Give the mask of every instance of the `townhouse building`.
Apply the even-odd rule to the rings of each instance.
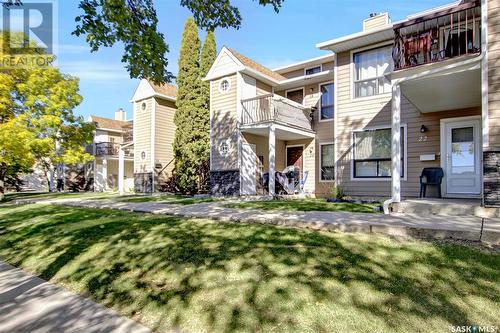
[[[500,5],[497,0],[462,0],[412,15],[399,22],[392,22],[388,13],[371,14],[362,24],[361,32],[319,43],[316,47],[327,52],[324,56],[273,70],[264,67],[234,50],[224,46],[206,78],[211,85],[211,188],[214,195],[251,195],[261,193],[276,194],[276,179],[273,175],[278,171],[300,170],[289,192],[325,196],[333,185],[341,187],[347,195],[385,199],[398,202],[405,198],[419,196],[421,171],[425,168],[434,167],[443,169],[444,177],[440,189],[443,197],[482,198],[486,205],[499,205],[500,106],[499,101]]]

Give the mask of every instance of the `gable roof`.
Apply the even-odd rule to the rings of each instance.
[[[91,122],[95,123],[97,129],[104,129],[116,131],[122,131],[125,126],[129,125],[129,122],[127,121],[114,120],[114,119],[96,116],[95,115],[91,115]]]
[[[170,84],[163,84],[159,86],[150,81],[146,79],[142,79],[137,87],[133,97],[132,96],[131,102],[136,102],[140,100],[147,99],[152,97],[156,97],[164,99],[175,102],[177,97],[177,86]]]
[[[231,48],[227,48],[227,50],[233,54],[244,66],[250,68],[254,70],[270,77],[278,81],[286,80],[286,78],[280,74],[264,66],[245,56]]]
[[[175,98],[177,97],[177,90],[178,90],[177,86],[170,84],[166,83],[159,86],[153,83],[152,81],[148,80],[148,82],[156,93],[170,97]]]

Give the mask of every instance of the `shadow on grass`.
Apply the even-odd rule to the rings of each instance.
[[[341,331],[374,332],[448,331],[451,325],[465,325],[473,323],[484,325],[497,325],[500,317],[499,256],[460,246],[397,240],[379,236],[322,233],[260,225],[234,224],[220,224],[209,221],[90,209],[31,205],[0,208],[0,256],[8,261],[84,294],[159,331],[174,329],[191,331],[228,332],[234,331],[323,332]]]
[[[298,199],[296,200],[278,200],[250,201],[227,204],[225,207],[239,209],[252,209],[278,211],[341,211],[365,213],[375,213],[375,207],[380,206],[373,204],[367,204],[343,202],[335,203],[328,202],[324,199]]]

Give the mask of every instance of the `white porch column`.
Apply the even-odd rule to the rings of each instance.
[[[102,164],[102,174],[103,182],[102,187],[103,191],[106,191],[108,188],[108,184],[107,167],[107,159],[103,159]]]
[[[275,150],[276,146],[275,131],[275,127],[272,123],[269,128],[269,195],[271,196],[275,196]]]
[[[392,151],[391,155],[392,159],[392,198],[393,202],[401,202],[401,144],[400,140],[401,136],[401,89],[399,83],[392,86],[392,92]]]
[[[124,173],[125,163],[124,164],[125,153],[123,147],[119,147],[119,152],[118,179],[118,186],[120,195],[123,195],[125,191],[124,180],[125,171]]]

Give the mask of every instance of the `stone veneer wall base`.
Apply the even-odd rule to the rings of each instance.
[[[487,207],[500,207],[500,150],[495,151],[487,151],[483,152],[483,185],[484,205]]]
[[[240,195],[240,174],[239,170],[225,170],[221,171],[210,171],[210,191],[212,195],[217,196],[235,196]]]

